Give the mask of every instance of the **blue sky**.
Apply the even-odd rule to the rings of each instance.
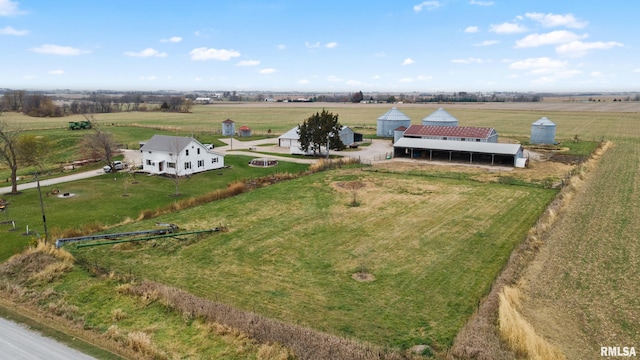
[[[223,1],[111,0],[0,0],[0,87],[13,89],[218,90],[393,92],[478,91],[572,91],[640,91],[640,60],[638,28],[640,2],[616,0],[601,2],[565,0],[520,0],[354,1],[232,0]]]

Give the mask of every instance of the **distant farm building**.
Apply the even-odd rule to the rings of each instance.
[[[199,104],[208,104],[212,102],[212,98],[208,97],[197,97],[194,102],[194,103]]]
[[[458,126],[458,119],[453,116],[442,108],[440,108],[435,111],[429,115],[422,119],[422,125],[429,126],[447,126],[454,127]]]
[[[498,135],[494,128],[476,127],[440,126],[425,125],[411,125],[403,132],[403,137],[439,140],[477,142],[481,142],[498,143]]]
[[[242,125],[238,130],[238,136],[243,137],[250,137],[252,134],[252,130],[247,126]]]
[[[555,144],[556,124],[551,121],[546,117],[542,117],[542,118],[532,123],[531,130],[531,135],[530,142],[533,144]]]
[[[394,130],[401,126],[408,127],[411,125],[411,119],[395,107],[391,109],[377,119],[377,131],[376,135],[379,137],[393,137],[394,133]]]
[[[235,134],[235,123],[232,119],[227,119],[222,122],[222,135],[225,136],[234,136]]]

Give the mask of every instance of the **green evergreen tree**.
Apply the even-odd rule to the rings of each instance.
[[[299,136],[300,147],[303,152],[312,151],[315,156],[320,153],[321,147],[326,147],[328,140],[330,149],[335,150],[341,150],[345,148],[339,136],[342,126],[339,122],[337,114],[333,114],[323,109],[321,113],[317,113],[308,118],[299,126],[297,131]]]

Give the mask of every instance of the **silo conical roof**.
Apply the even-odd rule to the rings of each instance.
[[[423,124],[426,123],[433,125],[436,123],[453,123],[457,124],[459,120],[442,108],[439,108],[433,112],[429,115],[422,119]]]
[[[402,112],[395,107],[394,107],[388,111],[384,114],[378,118],[378,120],[387,121],[405,121],[410,120],[408,121],[412,120]]]
[[[543,117],[533,123],[532,124],[532,125],[539,126],[555,126],[555,123],[554,123],[546,117]]]

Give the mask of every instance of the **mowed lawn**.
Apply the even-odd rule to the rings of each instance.
[[[231,304],[239,308],[319,330],[380,345],[405,348],[418,344],[429,344],[440,350],[447,348],[488,289],[514,247],[521,241],[556,192],[542,188],[371,172],[354,169],[341,169],[312,175],[263,188],[228,199],[126,226],[122,230],[153,228],[155,222],[172,222],[187,230],[204,229],[225,225],[229,230],[186,243],[171,239],[135,244],[84,248],[66,247],[77,257],[116,271],[182,288],[198,296]],[[340,185],[353,180],[361,181],[366,185],[356,194],[361,206],[349,207],[353,194]],[[356,281],[352,276],[357,270],[368,270],[374,281]]]

